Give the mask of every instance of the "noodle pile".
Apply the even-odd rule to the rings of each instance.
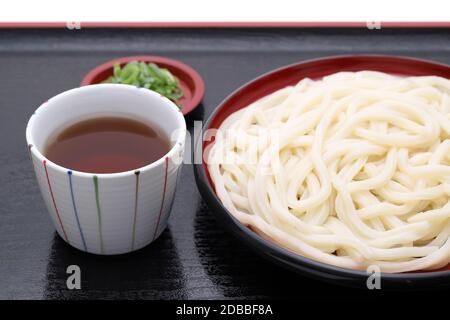
[[[266,238],[298,254],[322,262],[346,268],[364,270],[376,264],[383,272],[402,272],[440,268],[450,263],[450,80],[433,76],[402,78],[378,72],[362,71],[337,73],[316,81],[304,79],[295,86],[283,88],[232,114],[225,120],[208,151],[208,169],[217,194],[225,207],[242,223]]]

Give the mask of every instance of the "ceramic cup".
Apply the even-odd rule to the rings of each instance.
[[[182,162],[186,132],[186,126],[184,118],[178,107],[168,99],[152,91],[127,85],[109,84],[99,84],[73,89],[62,93],[52,98],[40,106],[31,117],[27,125],[26,136],[31,158],[42,195],[58,234],[69,244],[79,249],[90,253],[107,255],[127,253],[142,248],[156,239],[166,227]],[[73,123],[98,116],[120,116],[138,120],[151,125],[157,125],[171,140],[171,149],[164,157],[144,167],[130,171],[108,174],[84,173],[65,168],[51,161],[44,156],[43,149],[49,138],[58,130]]]

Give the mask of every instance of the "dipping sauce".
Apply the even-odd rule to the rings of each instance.
[[[48,140],[43,154],[52,162],[69,169],[90,173],[114,173],[137,169],[152,163],[161,158],[168,153],[171,147],[168,137],[156,126],[149,126],[142,122],[131,119],[119,117],[99,117],[78,122],[60,130]]]

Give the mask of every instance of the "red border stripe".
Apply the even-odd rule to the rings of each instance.
[[[45,171],[48,184],[54,207],[62,230],[66,241],[69,242],[68,239],[67,235],[65,230],[57,207],[51,185],[46,164],[48,162],[45,160],[44,159],[43,163]]]
[[[160,210],[154,233],[152,241],[155,239],[159,226],[160,220],[162,213],[165,200],[166,188],[167,184],[168,170],[168,157],[166,157],[165,160],[165,171],[164,186],[161,204]]]
[[[308,22],[284,21],[276,21],[272,22],[258,21],[250,22],[242,21],[230,22],[228,21],[182,22],[169,21],[165,22],[147,22],[143,21],[137,22],[113,22],[109,21],[101,22],[81,22],[81,28],[327,28],[331,27],[344,28],[367,28],[367,22],[361,21],[312,21]],[[380,21],[382,28],[450,28],[450,21],[445,21],[426,22],[418,21],[385,21],[387,22]],[[67,28],[67,22],[56,21],[54,22],[29,22],[20,21],[16,22],[0,22],[0,28]]]

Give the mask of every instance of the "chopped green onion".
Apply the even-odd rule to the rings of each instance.
[[[158,67],[157,64],[133,61],[122,67],[117,62],[113,67],[113,75],[104,81],[104,83],[110,83],[127,84],[145,88],[155,91],[173,101],[180,107],[178,100],[183,97],[184,93],[180,86],[179,81],[168,69]]]

